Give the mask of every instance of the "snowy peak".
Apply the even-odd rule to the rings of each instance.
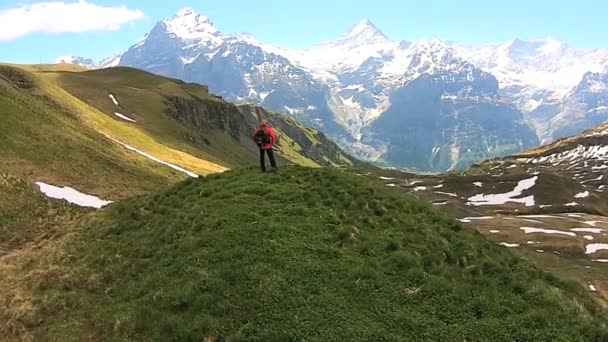
[[[185,41],[191,41],[210,40],[220,36],[221,34],[208,17],[200,15],[190,8],[184,8],[177,13],[173,18],[162,21],[162,22],[166,28],[167,32],[171,33]]]
[[[364,45],[384,43],[390,42],[388,38],[372,23],[370,19],[366,18],[353,26],[344,34],[337,39],[327,43],[334,45]]]
[[[563,49],[567,48],[566,45],[554,39],[550,38],[539,40],[526,41],[516,38],[509,41],[502,46],[500,50],[506,51],[511,59],[518,60],[527,59],[539,55],[548,55],[561,53]]]

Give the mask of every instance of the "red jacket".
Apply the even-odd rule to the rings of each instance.
[[[252,136],[252,138],[255,142],[255,136],[259,131],[264,130],[265,130],[266,134],[270,136],[271,138],[271,143],[262,146],[261,149],[267,150],[272,149],[273,146],[276,142],[276,135],[274,131],[269,127],[265,124],[263,124],[257,129],[256,129]]]

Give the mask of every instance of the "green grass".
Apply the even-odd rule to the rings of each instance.
[[[0,256],[14,249],[22,246],[26,243],[47,238],[58,233],[56,227],[67,224],[73,224],[86,211],[57,202],[51,202],[39,193],[36,186],[15,175],[0,168]]]
[[[206,338],[233,341],[397,341],[409,340],[457,341],[599,341],[608,339],[604,313],[578,285],[556,279],[425,205],[382,184],[347,171],[291,167],[274,174],[262,174],[250,168],[189,180],[156,194],[121,201],[87,218],[61,255],[59,266],[68,273],[37,292],[36,303],[45,322],[38,330],[38,336],[53,340],[78,340],[82,338],[105,340],[201,341]]]
[[[4,170],[24,177],[31,182],[42,181],[58,185],[69,185],[84,192],[112,199],[119,199],[131,195],[153,190],[184,178],[183,174],[178,173],[166,167],[145,159],[106,139],[92,128],[82,123],[79,117],[71,111],[48,100],[51,96],[35,76],[24,72],[20,77],[33,84],[31,89],[18,89],[7,83],[0,84],[0,156]]]

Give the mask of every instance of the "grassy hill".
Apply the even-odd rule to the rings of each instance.
[[[597,341],[608,339],[604,313],[578,285],[561,281],[545,273],[418,201],[373,180],[348,171],[292,167],[275,174],[262,174],[252,169],[241,169],[186,181],[158,193],[121,201],[86,217],[53,255],[53,272],[41,275],[44,285],[33,287],[35,325],[27,327],[35,336],[60,340],[201,340],[220,341],[388,340]]]

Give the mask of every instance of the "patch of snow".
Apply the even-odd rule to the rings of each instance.
[[[442,184],[440,184],[435,186],[432,188],[438,189],[443,188],[444,185]]]
[[[592,261],[602,263],[608,263],[608,259],[592,259]]]
[[[454,193],[451,193],[439,191],[435,191],[436,194],[445,195],[452,197],[458,197],[458,195]]]
[[[183,172],[189,176],[194,178],[198,178],[198,175],[195,173],[173,164],[166,162],[148,154],[137,149],[120,141],[109,136],[104,134],[108,138],[113,141],[123,146],[129,150],[137,153],[149,159],[159,163],[167,166],[177,171]]]
[[[524,221],[533,223],[544,224],[544,222],[538,220],[530,219],[524,219],[526,218],[522,219]]]
[[[461,222],[471,222],[471,220],[486,220],[493,219],[496,217],[490,216],[479,216],[477,217],[466,217],[462,219],[461,218]]]
[[[583,238],[590,241],[594,240],[594,237],[590,235],[586,235],[584,236],[583,237]]]
[[[472,184],[476,186],[477,187],[481,187],[479,188],[483,187],[483,183],[481,182],[475,182]]]
[[[63,187],[59,187],[51,185],[41,182],[36,182],[41,192],[45,194],[48,197],[56,199],[62,199],[74,204],[84,207],[100,208],[108,204],[112,203],[112,201],[108,201],[102,200],[95,196],[85,194],[67,186]]]
[[[386,184],[386,186],[391,187],[396,187],[397,185],[393,183],[388,183],[390,184]]]
[[[514,189],[514,190],[506,193],[498,194],[492,194],[488,195],[482,194],[471,197],[469,199],[468,205],[480,206],[485,205],[500,205],[509,202],[521,203],[528,207],[535,206],[534,195],[522,198],[514,198],[522,195],[523,191],[527,190],[533,187],[536,183],[538,176],[533,177],[528,179],[524,179],[518,182],[518,185]]]
[[[286,106],[283,106],[288,113],[292,115],[298,114],[302,114],[304,112],[303,109],[299,108],[292,108],[288,106],[284,105]]]
[[[275,91],[273,90],[269,92],[260,92],[259,95],[261,101],[264,101],[267,97],[269,95],[273,92]]]
[[[548,208],[553,206],[551,205],[541,205],[538,207],[542,209],[543,208]]]
[[[427,190],[427,187],[423,186],[418,186],[420,187],[416,187],[412,189],[416,192],[420,191],[424,191]]]
[[[557,216],[551,215],[521,215],[518,217],[536,218],[549,218],[564,219],[564,217]]]
[[[571,231],[576,232],[584,232],[588,233],[599,234],[603,232],[604,230],[605,229],[597,228],[572,228]]]
[[[597,178],[593,179],[586,180],[581,182],[581,184],[584,184],[590,182],[596,181],[600,181],[605,177],[602,175],[598,176]]]
[[[592,170],[597,171],[601,170],[608,169],[608,165],[604,164],[600,166],[596,166],[592,167]]]
[[[543,253],[546,251],[539,249],[535,251],[539,253]]]
[[[607,250],[608,248],[608,244],[602,243],[597,243],[593,244],[589,244],[585,246],[586,248],[586,254],[592,254],[598,251],[603,250]]]
[[[500,230],[490,230],[489,232],[493,234],[501,233],[500,232]]]
[[[132,122],[134,123],[138,122],[135,120],[130,118],[123,114],[116,112],[115,111],[114,115],[126,121]]]
[[[577,206],[580,204],[576,202],[571,202],[569,203],[564,204],[564,206],[571,207]]]
[[[595,226],[599,223],[601,223],[608,224],[608,222],[604,221],[585,221],[582,223],[584,223],[588,225]]]
[[[508,248],[512,248],[519,247],[520,245],[516,243],[501,242],[500,245]]]
[[[587,191],[579,193],[574,196],[576,198],[585,198],[589,197],[589,193],[590,192]]]
[[[116,106],[119,106],[119,103],[115,97],[111,92],[109,95],[110,98]]]
[[[566,232],[558,230],[550,229],[546,229],[530,227],[521,227],[520,229],[524,231],[526,234],[539,233],[552,234],[565,235],[569,236],[576,237],[576,234],[572,232]]]
[[[204,46],[210,49],[219,46],[222,42],[221,34],[213,24],[211,20],[207,17],[199,15],[193,10],[188,8],[180,10],[175,17],[162,21],[167,32],[172,34],[191,45],[197,45]]]
[[[396,178],[388,177],[380,176],[379,178],[383,180],[393,180]]]
[[[355,85],[350,85],[342,89],[345,90],[356,90],[360,92],[364,92],[366,91],[365,87],[361,84],[353,84]]]
[[[580,218],[584,216],[584,214],[578,213],[571,213],[566,215],[569,217],[574,218]]]
[[[597,289],[593,284],[589,283],[589,286],[588,284],[590,291],[595,292],[597,292]]]

